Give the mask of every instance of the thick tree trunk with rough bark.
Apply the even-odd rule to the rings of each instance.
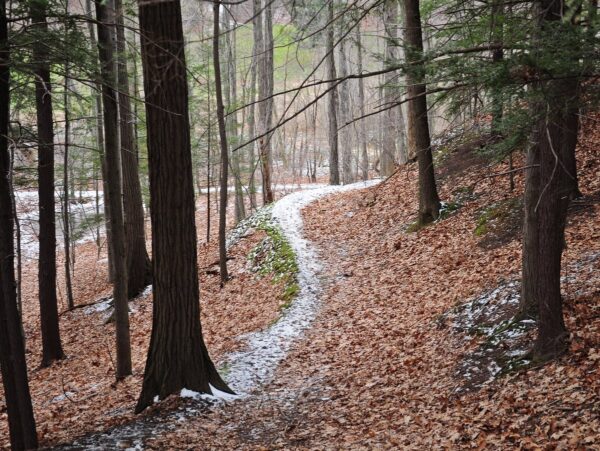
[[[534,137],[537,143],[537,157],[538,171],[529,171],[525,194],[526,212],[535,209],[537,223],[534,230],[525,228],[523,252],[524,265],[523,270],[523,282],[528,303],[536,302],[538,313],[538,334],[533,350],[535,359],[541,361],[558,356],[568,349],[568,333],[564,322],[560,281],[562,254],[565,244],[565,228],[569,203],[576,190],[574,169],[569,162],[575,160],[575,149],[577,141],[578,122],[572,119],[578,108],[579,98],[579,78],[571,76],[552,79],[540,83],[536,88],[544,97],[538,104],[540,108]],[[570,27],[570,23],[564,22],[565,4],[562,0],[541,0],[539,4],[541,37],[538,41],[542,54],[551,51],[543,46],[550,44],[544,38],[547,30],[556,33],[554,24],[561,22],[563,27]],[[575,55],[571,67],[577,67],[579,59]],[[529,179],[537,173],[537,186]],[[526,191],[533,189],[534,193]]]
[[[112,252],[111,247],[112,235],[110,223],[110,203],[108,197],[108,189],[106,183],[106,167],[105,156],[104,133],[104,126],[102,106],[100,76],[98,75],[95,81],[94,104],[94,111],[96,118],[96,142],[98,149],[100,165],[101,165],[104,219],[106,234],[109,280],[110,282],[114,282],[114,269]],[[86,0],[86,13],[88,17],[88,30],[92,49],[97,49],[97,42],[92,9],[92,0]]]
[[[211,394],[211,386],[227,392],[231,392],[217,372],[210,358],[202,336],[200,316],[194,193],[188,108],[188,89],[180,2],[176,0],[161,1],[140,0],[139,7],[148,133],[151,204],[154,305],[152,335],[146,366],[142,391],[135,412],[140,412],[152,403],[155,396],[164,398],[185,388]]]
[[[439,216],[440,203],[435,178],[431,146],[426,96],[426,88],[422,61],[423,51],[423,46],[419,5],[419,0],[404,0],[405,24],[405,31],[404,35],[406,60],[413,65],[407,74],[407,94],[410,99],[409,103],[408,126],[409,141],[413,146],[417,157],[419,176],[418,186],[419,190],[419,205],[418,222],[423,225],[434,221]]]
[[[127,278],[127,262],[122,197],[121,152],[118,101],[116,89],[117,83],[117,70],[114,52],[116,45],[116,40],[114,0],[108,0],[102,3],[96,0],[96,13],[98,24],[98,45],[101,68],[106,154],[106,168],[108,195],[111,213],[110,222],[112,233],[111,247],[114,267],[113,296],[114,300],[116,335],[116,350],[117,358],[116,379],[122,379],[132,373],[129,321]]]
[[[46,17],[46,3],[41,0],[32,0],[31,5],[32,28],[37,32],[33,46],[33,56],[35,79],[35,90],[38,136],[39,212],[39,296],[43,351],[42,366],[49,366],[54,361],[64,358],[60,336],[56,288],[56,229],[55,202],[54,139],[52,98],[49,57],[46,43],[44,41],[48,28]]]
[[[336,75],[335,57],[334,46],[334,26],[333,22],[334,16],[334,1],[332,0],[328,6],[328,20],[330,23],[327,29],[326,44],[328,77],[331,81],[329,87],[331,90],[328,96],[328,106],[329,126],[328,130],[329,152],[329,170],[330,174],[329,181],[331,185],[340,185],[339,157],[338,136],[338,124],[337,119],[338,103],[336,81],[335,83]]]
[[[116,34],[117,38],[118,93],[121,143],[121,159],[123,183],[123,200],[126,247],[128,296],[130,299],[141,293],[152,281],[151,266],[146,247],[144,212],[142,195],[138,169],[137,146],[133,124],[135,120],[132,110],[130,96],[129,76],[127,68],[127,63],[123,5],[121,0],[115,0],[117,20]]]
[[[8,146],[10,91],[10,77],[8,31],[6,12],[6,2],[2,0],[0,4],[0,367],[7,411],[11,446],[14,450],[37,448],[37,436],[28,382],[24,341],[17,304],[16,284],[14,270],[14,211],[11,198],[10,177],[10,157]]]

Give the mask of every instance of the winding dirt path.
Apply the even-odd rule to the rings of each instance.
[[[300,293],[281,319],[265,330],[249,334],[245,338],[247,345],[243,350],[230,354],[222,367],[227,369],[225,379],[238,395],[234,397],[216,391],[212,396],[192,392],[184,389],[180,396],[187,399],[174,411],[147,415],[132,423],[116,427],[110,430],[84,437],[59,449],[85,449],[90,450],[119,449],[145,449],[147,440],[160,436],[164,436],[177,429],[184,422],[191,422],[210,413],[212,403],[224,407],[233,403],[239,408],[239,401],[265,403],[272,394],[261,394],[261,388],[273,380],[275,372],[288,353],[291,347],[310,326],[318,311],[322,289],[320,278],[321,266],[314,247],[303,235],[302,209],[319,198],[332,194],[364,188],[378,184],[378,180],[341,186],[326,186],[293,193],[278,201],[273,208],[272,217],[281,227],[286,238],[295,252],[299,269],[298,278]],[[281,395],[281,399],[291,395],[291,391]]]

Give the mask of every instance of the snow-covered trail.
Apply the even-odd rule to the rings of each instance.
[[[322,289],[319,279],[320,266],[315,249],[310,242],[303,237],[302,209],[316,200],[331,194],[364,188],[378,184],[379,179],[341,186],[328,186],[292,193],[278,201],[273,208],[272,213],[273,219],[279,223],[285,236],[295,252],[299,269],[298,280],[300,291],[297,297],[281,318],[266,330],[252,333],[242,338],[247,344],[244,350],[230,354],[225,360],[225,379],[238,396],[217,393],[213,396],[196,394],[187,390],[182,390],[181,397],[192,398],[197,401],[188,403],[177,410],[167,414],[144,417],[138,421],[111,429],[105,432],[87,436],[61,449],[81,449],[98,450],[119,448],[142,449],[145,439],[167,431],[176,429],[179,423],[200,414],[208,408],[207,402],[225,402],[247,397],[272,379],[280,362],[284,359],[291,347],[311,324],[317,314],[320,294]]]
[[[376,180],[340,186],[326,186],[310,190],[295,192],[279,200],[273,208],[272,215],[281,227],[286,238],[295,252],[299,270],[298,277],[300,292],[283,317],[268,329],[250,334],[246,337],[247,349],[231,354],[228,360],[227,382],[236,393],[245,396],[271,379],[278,365],[283,359],[294,342],[310,325],[316,315],[321,288],[318,276],[320,265],[314,247],[303,236],[303,224],[301,212],[304,207],[321,197],[334,193],[369,187],[379,182]]]

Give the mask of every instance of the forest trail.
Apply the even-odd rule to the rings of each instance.
[[[234,396],[216,391],[213,396],[200,394],[187,390],[182,390],[181,397],[186,399],[179,407],[166,413],[159,411],[145,415],[131,423],[115,427],[101,433],[94,433],[77,440],[73,444],[60,446],[56,449],[77,449],[98,450],[119,448],[132,449],[143,449],[147,440],[177,429],[181,423],[205,414],[210,410],[210,404],[218,404],[246,397],[262,398],[259,389],[272,380],[275,372],[295,341],[309,328],[318,310],[322,288],[320,280],[321,265],[313,244],[304,237],[302,210],[314,201],[332,194],[367,188],[378,184],[381,180],[372,180],[341,186],[321,186],[292,193],[277,201],[272,210],[272,218],[280,225],[286,238],[295,252],[298,266],[298,283],[301,291],[279,320],[265,330],[251,333],[241,339],[247,343],[241,351],[231,353],[219,370],[224,373],[228,384],[238,395]]]
[[[144,443],[147,449],[181,448],[262,450],[281,449],[517,449],[594,449],[600,426],[598,414],[600,361],[597,349],[599,320],[597,313],[600,249],[597,226],[598,161],[592,140],[580,149],[581,185],[586,201],[571,211],[567,231],[568,244],[562,269],[568,330],[573,331],[569,354],[542,367],[527,364],[526,354],[535,337],[535,329],[511,321],[518,299],[520,260],[520,232],[511,213],[483,223],[491,209],[514,204],[521,192],[523,179],[518,177],[515,191],[498,189],[498,181],[485,175],[508,171],[508,163],[457,168],[461,154],[453,155],[441,171],[441,197],[454,207],[439,221],[418,231],[411,231],[416,209],[416,180],[416,167],[403,168],[384,183],[370,189],[339,194],[316,200],[303,211],[303,239],[308,239],[322,264],[320,306],[313,322],[279,365],[274,378],[261,387],[260,395],[225,405],[183,423],[178,429]],[[481,223],[488,224],[485,233],[481,232]],[[518,214],[516,206],[508,211]]]

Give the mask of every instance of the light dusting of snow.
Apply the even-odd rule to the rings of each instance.
[[[296,255],[299,271],[297,275],[300,292],[284,316],[267,330],[253,333],[246,336],[247,346],[245,350],[231,354],[228,359],[228,373],[226,378],[229,385],[239,395],[247,395],[260,386],[270,381],[278,364],[283,360],[292,345],[310,325],[316,315],[321,287],[318,277],[320,266],[314,247],[303,236],[302,209],[315,200],[330,194],[368,187],[378,183],[378,180],[341,186],[327,186],[307,191],[296,192],[285,197],[276,203],[272,210],[272,216],[279,224]]]
[[[108,297],[100,299],[94,304],[87,307],[83,310],[86,315],[89,315],[97,313],[105,312],[112,307],[113,299],[112,297]]]

